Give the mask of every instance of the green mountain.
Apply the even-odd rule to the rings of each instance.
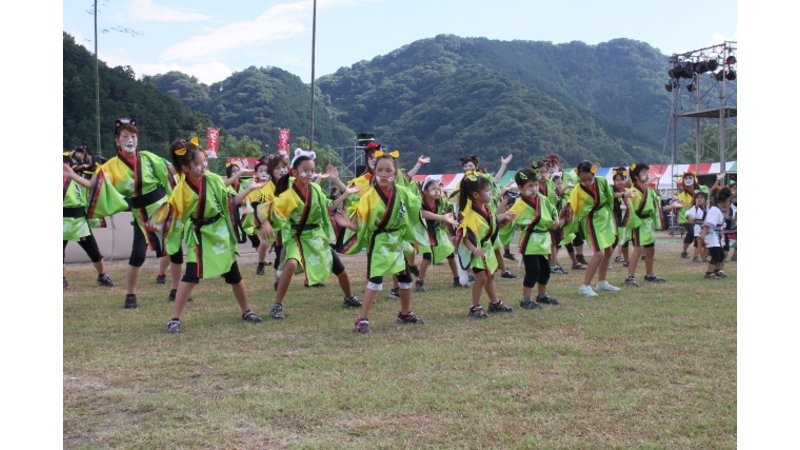
[[[434,38],[417,41],[383,56],[357,63],[318,80],[319,88],[343,114],[338,118],[355,130],[372,132],[382,142],[406,152],[405,166],[410,166],[419,154],[431,155],[433,162],[427,171],[450,171],[459,169],[459,156],[476,153],[491,168],[498,166],[500,156],[515,153],[514,165],[521,166],[554,152],[560,154],[572,165],[585,158],[606,165],[644,161],[660,161],[670,110],[670,98],[664,89],[668,58],[647,44],[626,39],[618,39],[594,46],[578,42],[554,45],[548,42],[506,41],[440,35]]]
[[[101,143],[103,156],[115,155],[114,124],[116,119],[124,117],[137,119],[140,133],[139,140],[140,148],[167,156],[169,142],[175,138],[189,136],[210,126],[212,122],[208,116],[185,107],[181,101],[163,94],[147,82],[137,80],[132,67],[109,67],[100,60],[99,65],[100,91]],[[63,149],[70,149],[82,144],[88,145],[98,155],[96,132],[97,132],[95,91],[95,57],[84,47],[77,44],[72,36],[63,33]]]
[[[195,78],[179,72],[174,72],[148,77],[148,81],[162,92],[183,101],[187,107],[210,115],[215,124],[222,127],[229,133],[238,137],[248,136],[268,144],[274,149],[277,142],[277,128],[290,128],[293,141],[298,137],[308,137],[310,133],[310,86],[303,83],[299,77],[279,68],[262,68],[250,67],[210,86],[201,83]],[[316,92],[314,110],[314,137],[316,142],[336,146],[351,142],[356,133],[335,119],[336,113],[323,96]]]

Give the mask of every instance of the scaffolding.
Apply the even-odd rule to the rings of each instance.
[[[701,131],[701,120],[717,119],[719,134],[718,154],[721,167],[725,168],[727,149],[727,132],[729,119],[737,117],[737,108],[728,104],[736,104],[737,77],[736,42],[726,41],[721,44],[670,56],[669,61],[673,69],[669,70],[670,82],[664,86],[672,96],[669,132],[671,139],[671,164],[677,164],[678,141],[678,118],[693,119],[695,134],[695,163],[699,166],[705,145]],[[673,183],[677,183],[680,174],[673,174]]]
[[[353,146],[336,148],[340,155],[339,175],[340,179],[345,183],[350,180],[359,176],[364,172],[365,163],[364,158],[364,148],[370,143],[375,141],[374,134],[368,133],[358,133],[353,139]]]

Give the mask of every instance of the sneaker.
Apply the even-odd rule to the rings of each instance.
[[[399,288],[392,288],[390,291],[390,297],[393,298],[398,299],[400,298],[399,293]]]
[[[426,292],[426,290],[424,286],[424,280],[422,279],[417,279],[416,282],[416,292]]]
[[[629,262],[627,262],[623,261],[622,263],[623,267],[629,267]]]
[[[343,307],[353,308],[356,307],[361,307],[362,303],[361,302],[357,296],[353,296],[349,298],[346,297],[344,298]]]
[[[640,287],[640,285],[635,279],[635,277],[629,276],[625,279],[625,280],[624,284],[628,286],[639,287]]]
[[[156,283],[159,284],[166,284],[166,275],[164,274],[159,274],[158,276],[157,274]]]
[[[577,262],[572,266],[572,270],[586,270],[586,266],[579,262]]]
[[[515,275],[508,270],[507,270],[501,274],[501,278],[512,279],[518,279],[519,277]]]
[[[263,321],[263,319],[259,316],[252,312],[252,311],[249,310],[241,315],[243,320],[255,323],[259,323]]]
[[[65,277],[63,277],[63,289],[66,290],[68,289],[68,283]]]
[[[137,308],[137,299],[135,294],[127,294],[125,298],[124,308],[127,309],[133,309]]]
[[[688,252],[682,252],[680,257],[685,259],[689,258]]]
[[[107,274],[101,274],[103,275],[98,275],[97,279],[97,283],[99,286],[114,287],[115,283],[109,278]],[[66,279],[65,282],[66,284]]]
[[[558,266],[551,267],[551,273],[556,274],[565,275],[569,273],[570,272],[565,271],[562,267],[557,265]]]
[[[727,278],[730,276],[722,270],[718,270],[713,273],[719,278]]]
[[[617,256],[614,261],[614,262],[619,263],[624,261],[623,257],[621,256]]]
[[[652,282],[665,282],[668,280],[658,277],[655,273],[651,275],[645,275],[644,277],[645,281]]]
[[[504,304],[503,303],[503,302],[499,300],[495,303],[489,303],[489,308],[488,308],[490,313],[503,312],[508,313],[513,312],[513,308],[510,307]]]
[[[488,318],[488,314],[486,314],[480,305],[476,305],[478,306],[474,306],[470,307],[468,316],[474,318],[482,319],[487,318]]]
[[[703,261],[698,257],[694,257],[692,260],[693,263],[702,263]]]
[[[597,291],[601,291],[616,292],[620,290],[620,288],[612,285],[605,280],[602,281],[597,283],[595,287],[596,292]]]
[[[171,334],[175,334],[180,332],[181,330],[181,323],[180,319],[171,319],[168,323],[167,325],[166,332]]]
[[[503,254],[503,256],[504,258],[512,261],[516,261],[516,258],[510,251],[506,250]]]
[[[358,319],[355,323],[354,333],[355,332],[357,332],[361,334],[371,334],[372,332],[368,319]]]
[[[543,309],[542,306],[541,306],[533,301],[528,297],[524,297],[520,302],[520,307],[524,309]]]
[[[545,294],[544,296],[537,296],[536,298],[536,302],[539,303],[551,305],[555,306],[560,304],[558,300]]]
[[[419,277],[419,270],[418,266],[414,265],[410,266],[409,267],[409,272],[415,276],[415,277]]]
[[[257,268],[256,275],[265,275],[265,264],[259,262]]]
[[[716,273],[712,272],[707,272],[704,278],[707,279],[715,280],[719,280],[720,278]]]
[[[589,263],[585,259],[583,254],[577,254],[576,256],[576,260],[580,263],[588,266]]]
[[[271,318],[276,319],[285,319],[285,314],[284,316],[282,305],[278,303],[276,303],[271,306],[269,314]]]
[[[471,283],[476,281],[474,273],[469,273],[468,276],[468,282],[470,282]]]
[[[459,277],[454,277],[453,282],[453,287],[455,288],[470,287],[467,285],[461,285]]]
[[[168,295],[168,301],[173,302],[175,301],[177,289],[171,289]],[[188,302],[192,302],[193,300],[193,298],[189,297],[187,301]]]
[[[414,314],[413,311],[410,311],[406,314],[398,313],[397,319],[400,323],[407,324],[411,323],[416,324],[420,324],[420,325],[425,323],[422,318],[419,317]]]
[[[588,285],[583,285],[579,288],[578,292],[580,296],[591,297],[596,297],[599,295]]]

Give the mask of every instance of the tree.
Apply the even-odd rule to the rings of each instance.
[[[701,146],[700,151],[700,162],[717,162],[720,160],[719,155],[719,127],[711,121],[703,121],[700,125]],[[693,129],[689,138],[686,142],[679,147],[677,158],[677,163],[687,163],[692,164],[697,161],[697,134],[696,129]],[[736,159],[737,142],[736,135],[736,125],[730,125],[726,131],[726,153],[725,157],[726,161],[731,161]]]

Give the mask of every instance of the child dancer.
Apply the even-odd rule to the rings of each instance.
[[[493,273],[498,269],[498,259],[495,244],[498,240],[498,221],[513,219],[515,213],[507,212],[497,216],[489,206],[492,201],[491,185],[486,177],[474,174],[469,169],[461,182],[459,197],[459,210],[462,216],[462,221],[457,233],[459,265],[462,270],[471,269],[475,276],[475,282],[472,289],[472,304],[469,310],[469,317],[484,318],[488,317],[480,304],[481,291],[485,290],[490,299],[489,312],[512,312],[512,308],[505,305],[497,298]]]
[[[99,286],[114,287],[114,283],[105,272],[103,258],[91,229],[90,219],[109,216],[128,209],[128,205],[121,196],[111,189],[107,189],[100,191],[89,191],[73,180],[82,175],[74,170],[67,161],[70,159],[70,152],[64,152],[63,183],[63,241],[64,259],[66,246],[69,241],[76,241],[86,253],[98,273],[96,282]],[[68,288],[68,282],[64,275],[63,280],[64,291]]]
[[[294,275],[304,273],[305,285],[312,286],[325,281],[332,273],[337,276],[341,288],[344,294],[344,307],[360,307],[361,303],[358,298],[352,294],[349,276],[344,266],[330,245],[335,238],[329,215],[329,207],[335,209],[350,195],[357,192],[356,188],[347,187],[342,195],[334,201],[328,199],[321,187],[311,181],[315,174],[315,152],[297,149],[291,163],[291,171],[281,177],[277,182],[273,202],[259,206],[259,215],[262,219],[263,225],[262,231],[269,236],[281,229],[283,234],[283,248],[280,265],[276,297],[270,311],[270,317],[274,319],[285,319],[282,303]]]
[[[707,196],[709,191],[707,187],[699,184],[698,180],[694,173],[690,172],[685,172],[680,179],[679,187],[682,189],[678,196],[678,202],[684,205],[678,212],[678,222],[680,226],[684,227],[686,231],[686,235],[683,242],[681,256],[683,258],[688,258],[688,246],[696,241],[696,237],[694,224],[687,220],[686,215],[686,211],[695,205],[696,197],[697,193],[704,192]],[[700,262],[698,256],[698,248],[695,243],[694,262]]]
[[[266,203],[272,200],[272,193],[274,193],[275,179],[271,179],[268,170],[268,163],[266,158],[260,158],[255,164],[254,168],[255,172],[255,178],[258,182],[263,184],[263,187],[256,191],[252,192],[249,199],[253,208],[257,210],[261,204]],[[265,267],[272,264],[267,260],[267,255],[270,244],[268,243],[269,239],[262,239],[257,250],[258,260],[256,275],[265,275]],[[254,225],[260,229],[263,225],[256,213],[254,220]],[[276,259],[279,257],[276,251]],[[282,158],[278,154],[277,157]]]
[[[256,323],[261,322],[261,318],[250,310],[245,286],[236,261],[238,250],[234,229],[233,211],[244,199],[249,192],[260,187],[259,183],[254,182],[238,195],[225,185],[222,177],[207,171],[207,159],[204,151],[192,142],[177,140],[170,144],[171,159],[176,170],[183,175],[168,201],[156,210],[145,226],[150,230],[164,230],[168,232],[171,220],[175,217],[183,219],[185,226],[183,235],[187,250],[186,271],[177,289],[172,317],[168,322],[166,330],[169,334],[181,332],[181,316],[193,289],[200,279],[223,275],[225,282],[231,286],[242,313],[242,320]]]
[[[369,313],[378,291],[382,290],[383,277],[387,275],[396,275],[399,283],[400,310],[396,319],[402,324],[421,324],[425,322],[411,310],[411,290],[412,279],[404,253],[404,249],[413,243],[424,244],[427,237],[422,233],[417,233],[420,214],[429,219],[443,219],[455,224],[451,216],[444,217],[425,212],[420,213],[420,198],[408,189],[394,183],[398,174],[397,162],[390,154],[377,156],[375,167],[375,186],[362,195],[351,220],[337,214],[336,219],[339,225],[357,233],[343,242],[342,251],[348,254],[355,254],[363,247],[367,247],[367,275],[368,281],[365,291],[360,316],[356,321],[354,331],[364,334],[371,334]]]
[[[428,220],[423,220],[427,233],[429,245],[420,245],[419,250],[424,258],[420,266],[420,274],[416,282],[416,292],[425,292],[424,280],[430,263],[434,264],[446,258],[453,276],[453,287],[462,287],[460,282],[455,260],[454,247],[450,239],[450,226],[437,220]],[[451,213],[448,203],[442,196],[441,186],[436,178],[426,178],[422,185],[422,210],[441,216]]]
[[[579,181],[574,171],[563,171],[559,155],[551,154],[547,159],[547,170],[552,178],[557,175],[561,176],[562,182],[558,192],[562,199],[562,203],[566,204],[570,197],[572,190],[579,185]],[[572,241],[565,244],[566,249],[571,260],[573,270],[585,270],[588,263],[585,259],[583,253],[583,246],[585,241],[584,230],[579,226],[575,232],[575,236]],[[556,255],[552,257],[551,266],[555,265],[553,273],[568,274],[557,262],[557,254],[560,248],[560,244],[554,248]]]
[[[613,187],[614,205],[613,210],[617,228],[617,237],[613,247],[619,246],[619,251],[618,262],[622,262],[625,267],[629,267],[629,246],[631,231],[630,227],[633,222],[630,218],[631,203],[629,199],[635,197],[635,192],[630,189],[628,174],[627,170],[623,165],[618,168],[613,170],[613,179],[614,183]]]
[[[124,303],[124,308],[129,309],[137,308],[136,289],[148,247],[155,251],[157,258],[165,258],[160,261],[160,267],[166,267],[167,252],[164,236],[145,230],[147,219],[166,199],[171,193],[174,181],[170,175],[166,161],[153,153],[139,150],[137,122],[132,119],[118,119],[115,123],[115,141],[117,148],[117,155],[106,161],[90,180],[78,176],[74,181],[91,190],[101,191],[109,185],[131,201],[133,220],[133,240],[127,276],[127,292]],[[181,252],[168,256],[175,268],[172,273],[175,288],[184,258]]]
[[[250,241],[254,249],[258,249],[260,245],[261,240],[258,234],[258,230],[255,225],[254,214],[254,209],[249,199],[245,199],[245,205],[238,208],[241,225],[239,232],[240,238],[240,243],[244,243],[245,236]],[[254,180],[250,177],[242,181],[242,177],[245,173],[237,163],[231,163],[226,165],[226,174],[225,185],[233,188],[236,193],[243,191]]]
[[[730,215],[732,193],[728,187],[724,187],[716,192],[715,205],[709,208],[699,239],[703,240],[709,253],[710,259],[705,276],[706,279],[717,280],[728,276],[723,270],[725,257],[723,247],[722,236],[722,232],[725,226],[726,217]]]
[[[289,165],[286,159],[280,154],[274,154],[268,158],[265,165],[265,169],[267,176],[267,180],[266,185],[253,194],[261,203],[268,205],[274,200],[276,188],[276,182],[289,172]],[[264,236],[262,245],[259,249],[259,255],[262,261],[266,258],[267,248],[273,245],[275,256],[273,267],[276,274],[276,279],[273,286],[277,292],[279,273],[281,266],[281,253],[283,250],[283,232],[279,229],[275,227],[275,232],[269,236]],[[263,275],[264,270],[264,266],[269,264],[265,263],[258,268]],[[257,225],[261,226],[261,221],[257,219]]]
[[[520,306],[525,309],[542,309],[539,303],[553,305],[559,305],[558,300],[547,295],[546,290],[550,275],[549,257],[551,252],[551,242],[550,231],[556,229],[561,226],[557,210],[540,191],[540,175],[536,169],[525,169],[515,174],[515,180],[521,192],[521,196],[510,210],[514,214],[513,225],[523,230],[519,242],[518,247],[523,256],[525,271]],[[531,299],[533,288],[538,281],[537,294],[535,302]]]
[[[707,255],[707,249],[704,245],[703,240],[699,239],[707,212],[707,192],[700,191],[695,194],[694,205],[686,210],[685,217],[688,223],[693,224],[693,230],[695,253],[693,263],[700,263],[704,262]]]
[[[626,286],[641,287],[635,279],[636,268],[644,252],[646,272],[644,277],[645,281],[654,282],[665,282],[666,280],[657,276],[654,271],[655,236],[654,232],[660,225],[660,202],[653,189],[647,185],[651,181],[649,165],[642,163],[636,163],[631,166],[631,178],[633,182],[633,191],[636,195],[631,200],[631,207],[629,211],[631,223],[631,236],[634,247],[634,252],[629,262],[628,276],[625,280]],[[677,208],[682,206],[678,201],[669,207]]]
[[[569,218],[568,225],[564,227],[564,235],[575,233],[580,226],[585,231],[587,240],[593,247],[594,255],[585,272],[583,283],[577,292],[582,296],[594,297],[598,295],[592,288],[590,284],[597,271],[598,279],[595,289],[599,291],[618,292],[619,288],[612,285],[606,281],[607,270],[612,253],[612,245],[616,236],[613,212],[613,191],[607,180],[603,177],[597,178],[595,174],[597,167],[589,161],[583,161],[574,168],[580,184],[572,190],[566,213]]]

